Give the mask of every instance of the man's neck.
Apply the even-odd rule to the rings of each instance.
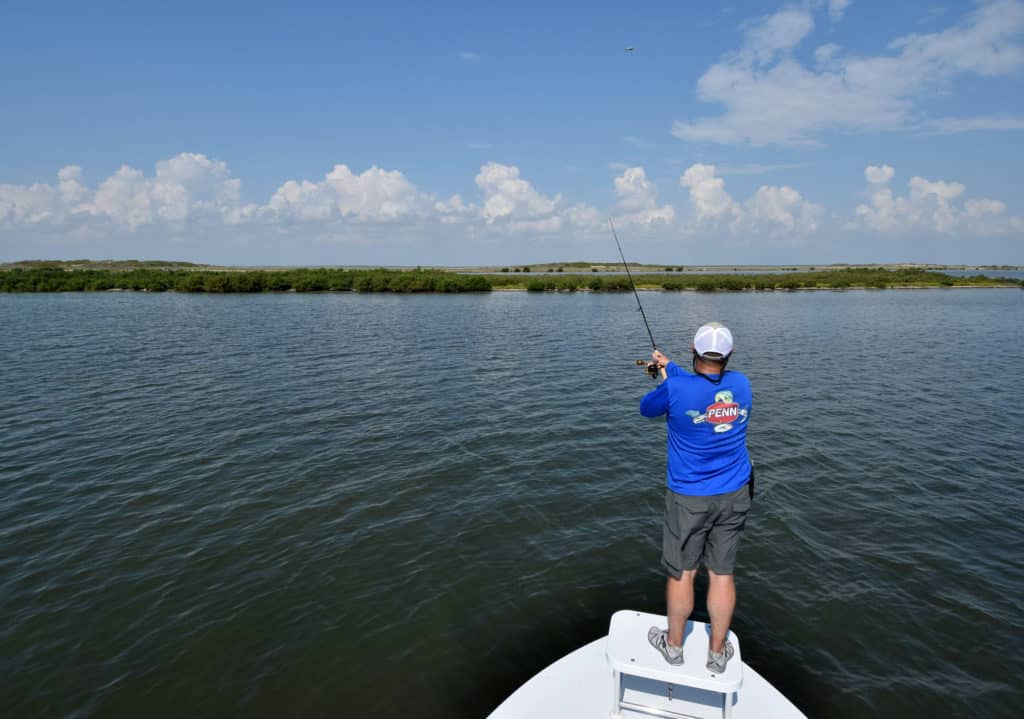
[[[695,364],[695,371],[701,374],[712,375],[720,374],[722,370],[721,364],[717,363],[712,363],[704,361],[698,358]]]

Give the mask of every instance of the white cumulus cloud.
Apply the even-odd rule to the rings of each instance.
[[[790,245],[827,243],[841,228],[866,230],[882,253],[889,251],[890,235],[905,235],[927,251],[929,238],[970,238],[963,255],[974,253],[984,240],[1004,256],[1019,244],[1024,222],[1003,200],[971,197],[962,182],[913,176],[899,193],[894,188],[895,168],[883,163],[864,167],[865,199],[854,208],[839,208],[830,213],[789,185],[763,184],[743,199],[730,194],[722,167],[707,163],[690,164],[667,194],[683,193],[684,202],[669,203],[642,166],[623,167],[611,180],[614,202],[604,209],[539,190],[516,166],[489,161],[465,179],[466,191],[443,197],[418,187],[402,171],[373,166],[360,172],[340,163],[318,179],[291,179],[281,184],[262,204],[242,200],[241,180],[232,176],[225,163],[198,153],[182,153],[158,163],[150,174],[126,165],[91,186],[80,166],[63,166],[51,183],[0,184],[0,252],[9,258],[45,255],[32,242],[58,256],[63,248],[74,256],[117,256],[130,240],[133,248],[151,244],[150,256],[166,256],[165,243],[193,247],[190,259],[208,251],[230,260],[245,243],[261,243],[261,255],[279,262],[297,261],[294,248],[305,248],[305,257],[322,256],[316,247],[344,244],[348,253],[358,246],[366,261],[397,261],[397,256],[377,257],[374,252],[420,252],[417,261],[430,259],[432,248],[447,248],[451,260],[487,247],[502,262],[501,253],[514,245],[522,254],[545,251],[556,243],[568,253],[585,253],[607,241],[607,216],[612,214],[617,225],[633,227],[633,235],[670,251],[676,241],[718,239],[725,253],[751,247],[770,253]],[[733,174],[755,175],[773,170],[773,166],[753,165],[730,169]]]
[[[725,189],[725,181],[716,175],[716,166],[697,163],[686,169],[680,179],[681,186],[688,188],[693,216],[696,222],[716,221],[723,217],[732,220],[738,216],[739,208]]]
[[[834,44],[818,47],[815,67],[806,67],[790,52],[814,27],[808,10],[789,8],[745,28],[746,44],[709,68],[698,81],[697,96],[705,102],[723,105],[724,115],[674,123],[672,133],[683,140],[729,144],[746,143],[753,145],[818,145],[818,135],[825,131],[895,130],[921,126],[915,104],[926,95],[945,88],[960,75],[1005,76],[1024,66],[1024,47],[1019,43],[1024,25],[1024,4],[1018,0],[987,0],[962,21],[940,32],[902,36],[890,42],[887,53],[871,56],[844,54]],[[969,129],[985,129],[985,122],[973,117]],[[936,129],[956,127],[956,121],[939,121]]]
[[[1005,203],[996,200],[986,199],[970,199],[965,202],[965,210],[967,215],[972,218],[999,215],[1005,214],[1007,208]]]
[[[529,182],[521,178],[519,168],[494,162],[487,162],[480,170],[475,179],[476,184],[484,194],[483,216],[490,224],[500,219],[515,216],[522,218],[534,218],[551,214],[561,200],[561,196],[547,197],[538,192]]]
[[[881,166],[867,166],[864,173],[867,181],[873,184],[885,184],[889,182],[894,175],[894,168],[886,164]]]
[[[289,180],[280,187],[270,199],[267,208],[279,217],[301,221],[326,221],[339,218],[347,218],[365,222],[380,221],[393,221],[412,215],[423,214],[433,203],[432,198],[422,193],[398,170],[387,171],[374,166],[359,174],[353,173],[347,165],[338,164],[319,182]]]
[[[82,167],[71,165],[60,169],[58,173],[58,186],[61,204],[68,207],[76,207],[85,201],[89,193],[88,189],[82,181]]]
[[[25,186],[6,184],[0,184],[0,223],[15,224],[26,224],[30,225],[53,220],[58,206],[58,202],[54,190],[51,186],[40,184]]]
[[[647,179],[645,171],[642,167],[632,167],[625,170],[622,175],[614,179],[615,191],[619,198],[617,217],[621,225],[638,224],[647,226],[657,223],[672,223],[675,218],[675,211],[671,205],[657,205],[657,188]]]
[[[811,234],[817,230],[824,211],[820,205],[806,201],[798,191],[788,186],[762,186],[745,202],[742,216],[741,227],[755,233],[762,232],[774,237],[792,238],[796,236]]]
[[[762,186],[743,203],[738,202],[725,190],[725,181],[718,176],[716,166],[698,163],[689,167],[680,178],[680,184],[689,190],[691,210],[690,230],[694,232],[704,229],[716,229],[736,237],[759,236],[790,240],[815,233],[825,212],[821,206],[808,201],[796,190],[788,186]]]
[[[0,185],[0,222],[47,223],[61,224],[88,216],[96,221],[108,221],[119,227],[134,230],[144,225],[159,224],[182,225],[191,220],[238,222],[254,209],[240,203],[240,180],[231,177],[225,164],[195,153],[183,153],[157,164],[154,175],[148,176],[138,169],[124,165],[92,191],[83,181],[82,169],[71,164],[59,170],[57,186],[35,185],[27,187]]]
[[[1021,218],[1006,216],[1006,203],[985,198],[968,200],[961,204],[959,200],[967,188],[960,182],[933,181],[917,176],[912,177],[907,184],[909,192],[905,195],[897,195],[889,185],[896,172],[891,166],[885,165],[880,167],[870,166],[864,171],[868,183],[869,201],[856,206],[856,220],[850,227],[862,227],[880,233],[903,233],[918,230],[928,230],[943,234],[959,231],[968,234],[1002,234],[1020,227]]]

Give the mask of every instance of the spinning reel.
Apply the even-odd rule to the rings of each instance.
[[[636,365],[645,367],[645,373],[653,379],[656,379],[659,375],[660,370],[657,363],[642,359],[636,359]]]

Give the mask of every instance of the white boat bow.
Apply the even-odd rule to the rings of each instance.
[[[622,610],[613,616],[609,635],[596,640],[559,659],[526,682],[489,715],[489,719],[601,719],[618,716],[629,719],[648,716],[714,718],[729,716],[733,719],[806,719],[805,715],[759,674],[742,661],[738,639],[731,633],[737,652],[725,674],[718,678],[705,669],[707,645],[706,624],[689,621],[684,641],[684,664],[680,667],[669,666],[657,651],[647,643],[646,630],[651,624],[665,628],[665,616]]]

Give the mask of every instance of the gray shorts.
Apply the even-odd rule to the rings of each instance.
[[[706,496],[681,495],[666,489],[666,509],[664,518],[662,564],[672,577],[679,578],[683,571],[697,569],[701,563],[716,574],[731,575],[734,571],[738,545],[751,504],[751,493],[749,483],[730,493]]]

